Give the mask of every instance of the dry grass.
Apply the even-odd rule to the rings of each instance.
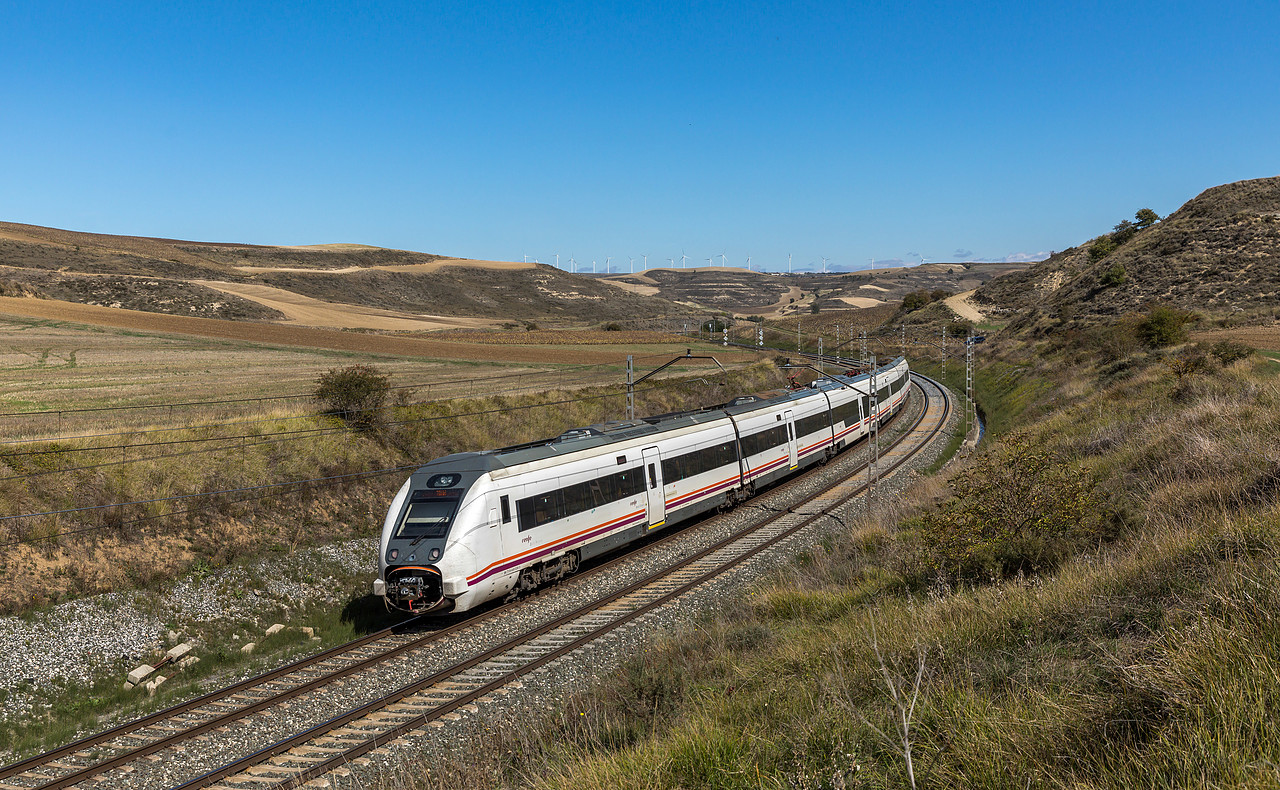
[[[928,787],[1272,787],[1280,780],[1280,731],[1271,725],[1280,707],[1280,472],[1274,448],[1280,445],[1280,390],[1264,361],[1236,365],[1180,386],[1157,362],[1138,360],[1120,381],[1079,369],[1030,387],[1028,369],[999,365],[987,371],[996,402],[1024,416],[1019,428],[1038,445],[1071,455],[1103,480],[1116,507],[1128,508],[1118,535],[1078,551],[1053,571],[999,582],[919,588],[907,582],[914,555],[898,525],[950,495],[940,481],[928,480],[892,510],[857,525],[825,550],[810,552],[731,611],[718,613],[666,641],[534,726],[512,727],[456,765],[436,763],[426,769],[428,781],[403,778],[404,786],[629,788],[680,787],[771,788],[906,787],[902,744],[886,738],[899,711],[884,678],[908,690],[923,655],[925,667],[911,730],[916,781]],[[456,768],[473,759],[477,781]]]
[[[0,521],[0,611],[13,612],[85,594],[152,585],[176,576],[196,562],[216,567],[235,558],[377,533],[391,496],[413,466],[450,453],[489,449],[557,435],[569,428],[624,417],[625,391],[616,385],[412,403],[412,393],[401,392],[403,405],[389,408],[375,431],[351,432],[335,419],[318,415],[318,404],[244,413],[233,426],[199,425],[116,435],[8,445],[0,455],[0,516],[47,514]],[[650,414],[719,403],[741,392],[777,386],[781,381],[774,368],[759,366],[708,379],[665,380],[648,384],[636,394],[637,413]],[[402,467],[404,471],[333,483],[321,479]],[[232,493],[161,502],[155,500],[220,491]],[[312,480],[265,491],[239,489]],[[310,431],[290,440],[286,433]]]

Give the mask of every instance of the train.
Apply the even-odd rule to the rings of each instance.
[[[871,397],[872,372],[826,375],[805,386],[740,397],[718,406],[571,429],[556,437],[488,451],[452,454],[422,465],[404,482],[388,507],[379,544],[379,573],[372,588],[389,609],[416,614],[462,613],[492,600],[514,598],[573,574],[582,562],[714,509],[728,509],[770,485],[813,464],[823,462],[866,435],[905,403],[912,383],[906,359],[900,357],[874,371],[875,399]]]

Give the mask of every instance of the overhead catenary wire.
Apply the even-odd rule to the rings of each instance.
[[[218,399],[202,401],[186,401],[76,408],[64,408],[0,413],[0,418],[45,416],[61,414],[73,414],[152,409],[167,409],[247,403],[253,403],[275,400],[314,400],[314,392],[230,399]],[[390,386],[390,390],[409,389],[446,385],[458,385],[482,383],[506,379],[546,375],[555,375],[570,371],[625,364],[625,356],[613,362],[592,363],[534,372],[525,371],[499,375],[447,381],[422,382]],[[665,357],[665,354],[652,354],[637,358],[652,358]]]
[[[319,478],[312,478],[255,486],[179,495],[169,497],[23,514],[0,516],[0,524],[26,518],[46,517],[107,510],[109,509],[218,496],[234,493],[336,481],[358,477],[376,476],[417,468],[421,463],[416,463],[383,469]],[[148,516],[116,524],[96,525],[37,537],[23,538],[0,544],[0,548],[27,543],[32,543],[56,537],[106,529],[114,529],[124,525],[176,516],[208,509],[203,507]],[[538,404],[535,406],[551,406],[583,401],[617,397],[619,393],[607,393],[599,395]],[[503,408],[468,413],[467,417],[519,410],[530,406]],[[427,421],[448,419],[464,415],[440,415],[422,420]],[[232,503],[267,498],[265,497],[238,499]],[[645,390],[655,389],[656,385]]]
[[[349,479],[383,476],[417,468],[419,463],[382,469],[350,473],[322,478],[290,481],[282,483],[198,493],[133,502],[93,506],[41,513],[0,517],[0,522],[39,516],[52,516],[136,505],[153,504],[226,494],[284,488],[309,484],[335,485]],[[60,537],[103,530],[118,529],[140,523],[208,510],[215,505],[209,505],[171,512],[143,516],[113,524],[98,524],[36,537],[22,538],[0,543],[0,549],[27,543],[36,543]],[[265,494],[260,496],[240,498],[224,504],[236,504],[268,498],[277,494]]]
[[[166,427],[114,431],[94,434],[22,439],[0,440],[0,445],[25,444],[74,441],[121,436],[133,436],[158,433],[167,433],[188,428],[170,426]],[[202,424],[187,427],[217,428],[296,420],[313,419],[316,414],[302,414],[265,417]],[[68,453],[106,449],[116,450],[129,447],[144,446],[149,443],[126,445],[113,445],[83,448],[60,448],[56,450],[32,450],[4,454],[10,456],[40,454],[50,452]],[[521,387],[491,391],[487,395],[503,395],[536,388],[540,384],[532,384]],[[405,405],[413,406],[462,399],[461,395],[420,401]],[[559,385],[581,383],[590,377],[579,376],[568,380],[561,378]],[[564,371],[546,371],[537,373],[515,374],[524,377],[554,375]],[[353,411],[362,412],[390,410],[401,406],[393,405]],[[480,378],[464,380],[468,382],[477,382],[506,379],[514,376],[502,376],[491,379]],[[578,366],[579,371],[594,367],[606,367],[616,363],[599,363],[591,365]],[[398,388],[412,388],[438,386],[439,382],[405,386]],[[643,355],[640,359],[665,358],[664,354]],[[45,415],[58,413],[55,411],[22,413],[33,415]],[[308,399],[314,399],[314,395],[308,395]],[[162,404],[153,407],[162,408]]]
[[[247,435],[225,438],[231,441],[254,439],[258,441],[156,456],[149,456],[31,473],[0,478],[0,482],[19,479],[30,479],[55,474],[97,469],[230,450],[240,451],[244,449],[338,433],[347,433],[350,429],[345,426],[290,432],[309,435],[275,439],[279,434]],[[613,392],[575,398],[492,409],[385,422],[386,427],[415,424],[475,416],[482,416],[618,397],[623,393]],[[83,448],[87,450],[103,451],[125,447],[145,447],[192,442],[217,441],[225,437],[216,437],[208,439],[176,440],[172,442],[163,442],[122,446],[114,448]],[[656,384],[637,391],[645,392],[657,389]],[[61,451],[34,451],[30,454],[52,453]],[[0,455],[1,460],[18,454]]]

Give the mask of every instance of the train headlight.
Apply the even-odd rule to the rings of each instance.
[[[398,558],[399,554],[398,549],[392,548],[388,553],[388,561],[394,561]]]
[[[438,559],[441,555],[441,550],[438,548],[433,548],[430,552],[430,559],[434,561]]]

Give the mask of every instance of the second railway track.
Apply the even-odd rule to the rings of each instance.
[[[523,678],[629,624],[648,618],[672,601],[709,584],[763,552],[784,544],[865,490],[866,470],[861,466],[762,521],[725,537],[651,574],[520,631],[512,637],[479,649],[464,635],[512,607],[490,611],[440,630],[422,633],[386,630],[29,760],[0,769],[0,788],[131,787],[294,787],[332,771],[415,730],[475,711],[477,700],[518,687]],[[886,475],[930,443],[946,424],[952,408],[946,392],[929,379],[916,375],[917,391],[925,394],[915,422],[881,452],[880,475]],[[303,696],[325,694],[332,715],[319,721],[289,714],[294,701]],[[346,680],[368,673],[384,673],[385,679],[368,684],[394,690],[369,700],[345,691]],[[397,683],[388,668],[418,660],[426,651],[435,654],[411,683]],[[264,742],[235,731],[246,720],[255,720],[282,735]],[[612,565],[634,558],[634,552],[563,583],[564,589],[594,575],[608,575]],[[651,551],[681,537],[685,529],[639,551]],[[812,471],[789,484],[789,488],[818,474]],[[743,507],[763,507],[764,494]]]

